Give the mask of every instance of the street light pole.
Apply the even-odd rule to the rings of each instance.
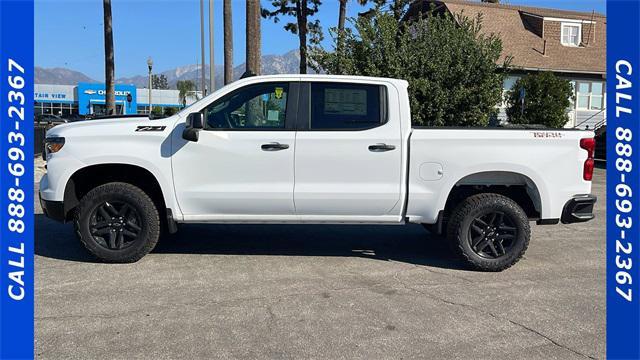
[[[209,27],[210,49],[210,84],[209,91],[212,92],[215,90],[215,80],[214,59],[214,26],[213,28],[214,22],[214,5],[213,0],[209,0]]]
[[[149,110],[149,114],[151,114],[152,108],[152,68],[153,62],[151,57],[150,56],[147,60],[148,69],[149,73],[149,85],[148,96]]]
[[[200,20],[201,24],[200,28],[201,32],[201,62],[202,66],[201,77],[201,90],[204,97],[205,91],[205,73],[204,68],[206,63],[205,60],[205,49],[204,26],[204,0],[200,0]]]

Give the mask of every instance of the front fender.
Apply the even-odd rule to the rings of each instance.
[[[47,161],[47,173],[41,181],[40,186],[41,197],[45,200],[54,201],[63,201],[67,185],[74,174],[83,169],[96,165],[118,164],[135,166],[145,169],[154,176],[160,186],[166,207],[172,210],[175,219],[180,219],[182,215],[174,194],[171,173],[171,159],[167,157],[162,157],[160,153],[160,146],[150,146],[143,141],[138,144],[127,146],[130,150],[130,155],[115,152],[115,148],[111,153],[103,151],[98,153],[96,147],[74,139],[73,146],[65,147],[57,153],[50,155]],[[83,153],[88,154],[97,154],[92,156],[78,156]]]

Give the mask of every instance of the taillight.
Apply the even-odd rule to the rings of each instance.
[[[585,161],[583,167],[583,179],[587,181],[591,181],[592,180],[595,162],[594,163],[595,142],[595,138],[584,138],[580,140],[580,147],[588,152],[588,157]]]
[[[592,158],[587,158],[589,159],[585,160],[583,171],[583,179],[589,181],[591,181],[593,176],[594,166],[594,159]]]

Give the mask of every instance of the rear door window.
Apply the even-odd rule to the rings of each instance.
[[[311,83],[311,115],[310,126],[311,130],[359,130],[371,128],[381,125],[386,121],[383,106],[382,96],[384,92],[384,87],[376,85],[332,83]]]

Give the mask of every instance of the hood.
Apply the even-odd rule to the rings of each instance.
[[[58,125],[52,128],[47,131],[47,137],[93,136],[98,135],[111,136],[130,135],[134,134],[139,127],[143,127],[144,130],[153,129],[160,132],[162,127],[165,129],[176,122],[179,116],[175,115],[167,118],[151,120],[145,117],[116,117],[104,119],[98,119],[86,120]]]

